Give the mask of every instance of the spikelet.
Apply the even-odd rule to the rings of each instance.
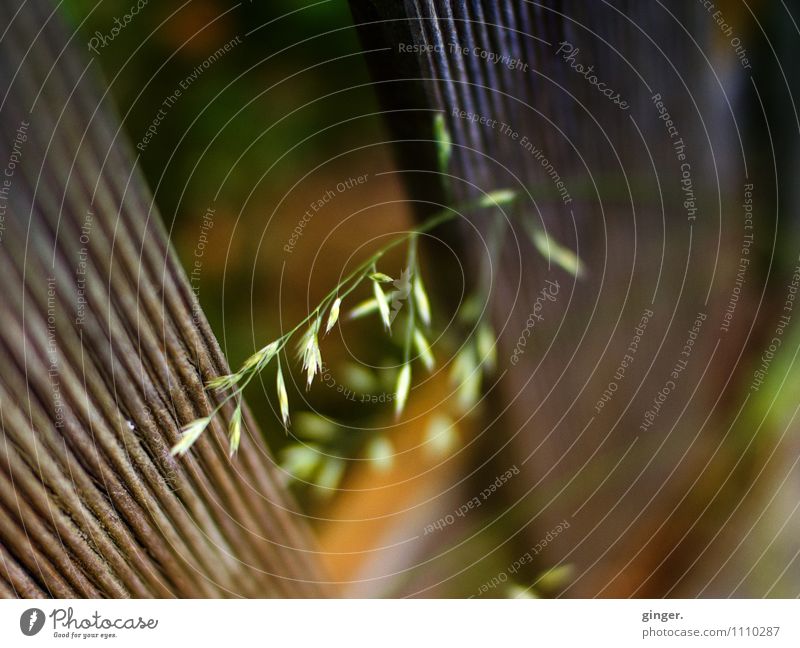
[[[213,390],[224,390],[234,386],[238,383],[242,376],[238,373],[228,374],[216,377],[206,383],[206,387]]]
[[[399,417],[403,410],[409,393],[411,377],[411,365],[408,363],[403,366],[398,375],[395,392],[396,396],[395,405],[395,416]]]
[[[294,424],[297,435],[305,439],[324,442],[331,441],[334,437],[338,428],[334,422],[313,412],[304,412],[302,411],[295,414],[294,419]]]
[[[302,368],[306,372],[307,382],[307,390],[311,386],[314,376],[321,370],[322,366],[321,355],[318,342],[318,333],[320,321],[317,317],[303,336],[299,345],[299,353],[302,359]]]
[[[322,461],[322,465],[316,476],[315,483],[318,487],[317,496],[321,498],[327,498],[331,496],[337,488],[344,474],[346,467],[346,463],[341,459],[333,457],[328,457]]]
[[[500,207],[514,202],[518,196],[517,192],[509,189],[501,189],[499,190],[495,190],[486,194],[479,200],[478,205],[480,207],[491,207],[495,206]]]
[[[422,281],[418,272],[415,276],[413,283],[413,295],[419,316],[422,321],[426,326],[430,326],[431,320],[431,312],[429,300]]]
[[[542,230],[533,226],[529,226],[529,234],[534,245],[541,255],[550,262],[554,263],[570,274],[578,278],[583,278],[585,271],[583,264],[576,254],[569,249],[556,242],[552,236],[550,236]]]
[[[427,340],[419,329],[415,328],[414,333],[414,343],[421,360],[429,372],[433,370],[435,363],[433,355],[429,344]]]
[[[319,466],[323,456],[319,447],[313,444],[295,444],[287,447],[281,453],[280,467],[284,470],[295,480],[302,481],[309,479]]]
[[[373,290],[374,294],[382,320],[386,329],[391,330],[390,308],[386,296],[381,287],[379,282],[373,280]]]
[[[497,361],[496,342],[496,338],[491,326],[486,322],[482,322],[478,328],[476,335],[476,347],[479,359],[485,368],[490,372],[495,369]]]
[[[450,417],[441,414],[435,416],[430,422],[426,430],[424,441],[426,448],[426,454],[433,459],[439,459],[448,456],[455,448],[458,444],[459,439],[456,425]]]
[[[333,303],[330,309],[326,326],[325,332],[326,334],[331,330],[338,320],[340,312],[341,298],[337,297]]]
[[[378,302],[374,298],[370,298],[363,301],[356,305],[348,314],[348,319],[352,320],[361,318],[378,310],[379,308]]]
[[[288,430],[289,424],[289,405],[288,396],[284,380],[280,363],[278,365],[276,380],[276,388],[281,414],[282,421],[284,428]]]
[[[171,452],[174,455],[182,455],[187,452],[205,430],[211,421],[211,417],[204,417],[193,421],[182,428],[182,435],[178,442],[172,447]]]
[[[234,411],[229,427],[229,442],[230,456],[233,456],[238,450],[241,438],[242,414],[241,404],[239,404]]]
[[[457,403],[460,411],[465,412],[477,405],[480,396],[481,376],[475,350],[471,345],[466,345],[457,355],[453,363],[450,374],[450,378],[457,391]]]
[[[278,351],[279,345],[279,341],[274,341],[257,351],[246,360],[239,373],[245,373],[251,371],[258,371],[268,364]]]
[[[391,283],[394,281],[393,278],[381,272],[374,272],[369,275],[369,278],[372,280],[381,283]]]
[[[376,469],[382,472],[388,471],[393,466],[394,448],[389,438],[383,435],[379,435],[372,439],[368,444],[365,451],[366,457]]]

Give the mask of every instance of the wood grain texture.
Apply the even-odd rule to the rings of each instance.
[[[379,86],[386,118],[399,134],[412,121],[420,133],[409,146],[429,145],[428,155],[398,156],[413,200],[441,202],[436,166],[431,165],[433,113],[442,114],[453,144],[446,180],[453,204],[463,204],[494,190],[512,188],[523,197],[513,205],[468,214],[448,235],[475,284],[492,279],[487,303],[499,340],[502,379],[488,399],[477,461],[487,482],[513,462],[525,467],[494,502],[505,516],[508,541],[496,547],[514,561],[563,520],[570,519],[571,529],[541,553],[518,579],[527,583],[553,565],[570,564],[577,575],[563,594],[577,596],[728,595],[739,585],[732,555],[749,526],[727,525],[728,516],[759,508],[747,494],[760,467],[757,452],[743,453],[737,438],[750,438],[752,429],[737,417],[756,359],[772,332],[791,260],[769,257],[778,224],[772,213],[794,214],[797,197],[779,197],[772,176],[780,172],[786,192],[790,163],[774,169],[772,146],[796,160],[797,138],[784,132],[775,141],[761,115],[763,96],[768,107],[793,105],[770,85],[779,77],[771,60],[758,74],[758,91],[701,3],[556,0],[408,0],[396,2],[350,0],[364,43],[388,46],[373,54],[370,69]],[[755,184],[760,210],[757,239],[767,246],[754,253],[733,321],[723,328],[742,247],[741,203],[750,183]],[[552,262],[532,243],[527,229],[535,227],[580,258],[587,271],[580,279]],[[643,425],[691,335],[692,355],[653,426]],[[733,13],[733,3],[722,3],[753,52],[768,50],[749,17]],[[622,380],[614,378],[645,313],[651,313],[635,359]],[[537,301],[551,281],[559,284],[558,296],[540,313]],[[451,276],[438,267],[438,294],[453,293]],[[796,218],[780,216],[783,236],[795,231]],[[416,81],[425,87],[425,97],[400,91]],[[668,132],[659,100],[678,131]],[[597,404],[613,381],[614,397]],[[600,89],[626,100],[624,108]],[[763,595],[762,585],[756,584],[746,592]],[[797,583],[781,576],[793,593]]]
[[[231,412],[224,411],[185,458],[175,459],[168,452],[183,425],[209,412],[214,404],[203,382],[229,369],[172,249],[153,201],[96,75],[97,63],[85,60],[77,50],[85,46],[64,28],[52,3],[5,1],[0,2],[0,116],[2,123],[0,201],[0,430],[0,595],[72,597],[319,597],[327,591],[304,520],[285,490],[258,429],[248,411],[240,453],[229,460],[224,430]]]

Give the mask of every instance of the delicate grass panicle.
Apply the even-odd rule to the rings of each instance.
[[[371,284],[371,296],[356,303],[348,313],[347,320],[361,319],[377,313],[386,333],[401,338],[402,359],[396,371],[393,398],[395,418],[402,416],[412,388],[412,365],[417,359],[429,373],[435,366],[435,356],[427,334],[433,322],[431,303],[423,281],[417,256],[418,237],[442,224],[477,209],[496,209],[498,228],[505,227],[510,218],[503,209],[516,205],[522,194],[509,189],[499,189],[487,193],[472,203],[442,210],[415,229],[397,237],[366,259],[339,282],[306,317],[291,329],[247,358],[237,372],[208,380],[207,387],[212,391],[229,392],[209,414],[186,425],[172,449],[173,454],[182,455],[197,441],[226,403],[233,400],[235,407],[228,431],[231,456],[237,452],[242,434],[242,394],[253,378],[275,361],[276,367],[275,385],[281,424],[288,432],[292,418],[289,396],[280,359],[292,339],[298,336],[297,353],[308,390],[323,367],[319,336],[328,334],[340,320],[341,309],[352,293],[365,283]],[[450,376],[456,390],[458,408],[464,414],[479,404],[483,373],[495,370],[497,364],[496,335],[484,314],[487,295],[473,294],[462,304],[458,320],[469,329],[469,334],[452,362]],[[337,424],[309,412],[295,415],[299,437],[306,440],[288,446],[282,454],[281,464],[292,479],[313,483],[326,495],[336,488],[346,468],[346,462],[333,452],[325,453],[322,444],[329,446],[336,440]],[[551,262],[579,278],[585,269],[576,254],[558,244],[529,218],[522,218],[522,223],[536,250]],[[448,417],[436,416],[425,437],[433,455],[441,455],[452,450],[459,441],[455,425]],[[385,469],[391,465],[393,448],[388,437],[378,434],[365,441],[362,451],[376,468]],[[433,122],[440,168],[447,188],[449,177],[446,173],[452,153],[452,144],[443,115],[438,114]],[[407,246],[406,267],[397,281],[377,268],[377,264],[386,253],[405,242]],[[391,330],[399,313],[401,318],[397,331]],[[372,376],[361,376],[361,382],[373,382]]]
[[[414,330],[430,324],[429,300],[419,275],[416,253],[416,241],[418,234],[456,217],[459,211],[447,209],[437,215],[421,227],[395,239],[371,256],[348,275],[296,326],[250,356],[235,373],[216,377],[207,382],[207,387],[213,391],[231,391],[211,412],[208,416],[188,424],[172,450],[174,455],[187,452],[228,400],[236,400],[238,410],[241,406],[242,393],[253,378],[279,357],[293,337],[300,335],[297,351],[306,379],[306,387],[310,389],[314,378],[322,369],[322,357],[319,340],[321,326],[325,320],[325,334],[329,333],[339,320],[342,305],[347,297],[366,281],[372,283],[373,297],[357,304],[348,317],[354,320],[378,312],[385,329],[391,334],[392,314],[390,303],[399,291],[394,291],[388,296],[382,285],[391,285],[394,281],[391,276],[378,270],[377,263],[388,251],[405,242],[409,245],[409,270],[416,279],[414,286],[414,296],[406,318],[409,333],[406,337],[403,368],[399,372],[397,384],[398,394],[396,412],[401,413],[410,389],[410,351]],[[280,362],[276,362],[276,389],[282,423],[288,429],[290,422],[289,398]],[[236,427],[232,422],[229,436],[233,453],[237,449],[241,433],[241,417],[237,416]],[[425,350],[420,352],[426,367],[431,367],[433,353],[425,342]],[[417,320],[413,304],[420,304],[421,321]],[[331,467],[328,471],[328,482],[335,471]],[[417,337],[417,347],[420,343],[421,331]]]

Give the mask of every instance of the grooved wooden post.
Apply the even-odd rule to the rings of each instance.
[[[326,590],[304,522],[287,495],[253,418],[245,412],[246,432],[237,458],[228,459],[225,430],[231,411],[219,416],[187,456],[175,460],[169,452],[184,424],[209,412],[214,403],[202,385],[228,367],[168,242],[152,200],[104,94],[98,92],[91,64],[83,61],[51,5],[41,0],[21,3],[0,1],[0,24],[8,27],[0,42],[0,115],[3,135],[0,150],[0,427],[0,596],[113,597],[322,596]]]

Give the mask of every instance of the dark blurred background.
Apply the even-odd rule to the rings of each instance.
[[[96,70],[105,78],[116,101],[127,138],[137,150],[156,204],[193,286],[232,367],[298,321],[335,285],[341,272],[391,235],[412,226],[412,213],[395,170],[390,131],[384,123],[347,2],[336,0],[301,4],[286,1],[229,3],[210,0],[149,3],[111,40],[113,25],[134,7],[136,0],[68,1],[63,5]],[[779,458],[797,456],[797,441],[769,436],[787,427],[795,406],[793,358],[782,358],[772,367],[772,384],[753,397],[730,436],[719,421],[704,431],[705,451],[695,449],[697,474],[706,478],[689,514],[712,518],[711,530],[696,545],[711,548],[730,509],[708,510],[718,485],[730,476],[731,525],[744,529],[742,542],[735,533],[724,551],[742,551],[757,565],[749,592],[763,593],[773,583],[785,583],[778,593],[797,593],[784,571],[797,557],[781,523],[797,525],[796,507],[790,511],[792,481],[798,473]],[[345,493],[324,501],[305,488],[295,492],[311,513],[332,572],[342,580],[391,571],[402,550],[370,554],[376,544],[386,546],[463,504],[464,493],[449,486],[474,477],[463,454],[431,469],[415,448],[425,427],[418,421],[391,432],[397,455],[393,474],[385,475],[354,462],[344,479]],[[334,333],[323,344],[323,358],[334,380],[306,392],[297,365],[291,366],[290,395],[293,411],[316,410],[341,424],[337,432],[342,450],[357,459],[366,433],[391,423],[391,410],[381,403],[352,405],[331,383],[363,393],[390,391],[397,352],[372,320],[349,323],[345,339]],[[501,521],[479,515],[435,539],[438,570],[443,579],[428,595],[472,595],[522,553],[526,541],[509,541],[510,532],[527,527],[539,491],[518,507],[510,494],[492,500]],[[794,264],[796,219],[785,218],[774,257],[762,246],[758,262],[777,304]],[[294,440],[279,425],[271,373],[246,396],[276,455]],[[749,125],[759,120],[758,107],[734,75],[721,74],[742,122],[748,153],[756,167],[771,155],[759,129],[747,143]],[[775,496],[765,526],[750,534],[750,520],[763,510],[763,501],[750,487],[769,463],[776,475],[794,475],[777,489],[762,485],[761,497]],[[647,583],[653,563],[677,573],[695,558],[690,548],[686,562],[662,565],[687,536],[680,529],[654,548],[640,576]],[[629,541],[647,546],[682,501],[683,491],[647,512],[654,517]],[[409,404],[409,419],[442,402],[447,382],[433,377]],[[786,123],[788,103],[769,94],[776,81],[764,73],[759,78],[770,121]],[[461,295],[463,277],[442,261],[451,251],[435,249],[439,284],[451,282],[454,294]],[[789,173],[798,153],[793,141],[776,133],[781,173]],[[414,586],[436,578],[420,558],[398,559],[398,565],[415,564]],[[618,466],[616,450],[602,457],[590,483],[605,484],[604,472]],[[540,593],[557,593],[569,579],[563,572],[541,580]],[[291,238],[306,212],[331,190],[334,196]],[[723,61],[730,51],[714,32],[708,49]],[[749,19],[739,4],[726,3],[740,30]],[[403,263],[399,253],[386,259],[384,271],[398,275]],[[775,206],[763,198],[764,229],[771,227]],[[638,591],[640,581],[618,582],[615,594]],[[715,464],[717,438],[724,436],[727,459]],[[770,30],[787,30],[769,11],[762,18]],[[406,512],[427,498],[438,498],[437,508]],[[367,175],[354,189],[336,191],[337,183]],[[498,472],[496,464],[468,488],[490,482]],[[740,575],[732,566],[720,592],[735,585]],[[554,491],[571,476],[567,470],[553,472]],[[651,449],[642,442],[634,454],[644,464]],[[766,44],[751,45],[755,60],[768,55]],[[392,535],[393,514],[403,521],[405,532]],[[366,585],[358,593],[387,594],[379,585]],[[527,537],[540,538],[553,530],[546,524]],[[649,477],[654,488],[670,481],[659,474]],[[750,432],[763,424],[764,431],[752,446]],[[505,439],[498,433],[482,449],[493,448]],[[763,562],[757,555],[763,544],[773,551]],[[618,502],[599,500],[598,515]],[[105,38],[108,42],[91,52],[87,45]],[[528,496],[530,481],[514,485]],[[524,403],[519,416],[529,417],[530,403]],[[783,57],[785,39],[773,40]],[[611,528],[606,539],[615,540],[619,528]],[[579,481],[575,500],[586,497]],[[370,573],[370,561],[385,561]],[[744,364],[758,361],[746,353]],[[725,197],[738,206],[739,196]]]

